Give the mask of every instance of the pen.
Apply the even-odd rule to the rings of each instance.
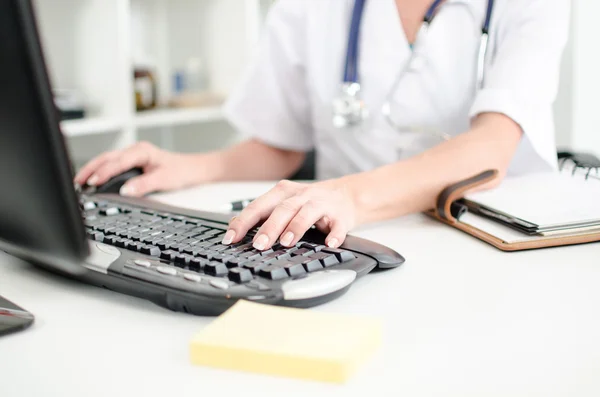
[[[252,199],[248,199],[236,201],[229,203],[229,210],[232,211],[241,211],[249,205],[254,199],[253,197]]]

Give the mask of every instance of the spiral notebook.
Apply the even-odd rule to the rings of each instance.
[[[570,167],[565,167],[559,172],[538,173],[519,177],[505,178],[497,188],[480,192],[462,195],[474,187],[485,183],[497,177],[497,171],[488,171],[449,187],[439,195],[437,209],[428,213],[435,218],[466,232],[503,250],[510,251],[600,241],[600,179],[597,170],[589,170]]]

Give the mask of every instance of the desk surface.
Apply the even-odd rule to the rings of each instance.
[[[0,396],[198,396],[205,395],[308,396],[359,396],[372,394],[380,396],[488,396],[492,395],[531,396],[600,396],[600,245],[595,244],[507,254],[419,214],[358,229],[354,234],[389,245],[403,254],[408,261],[400,268],[363,277],[341,298],[312,310],[376,316],[384,319],[384,345],[377,355],[345,385],[333,385],[195,367],[188,362],[188,341],[212,319],[171,312],[146,301],[93,287],[54,275],[1,253],[0,257],[0,293],[36,314],[35,326],[24,332],[0,338]],[[156,196],[159,200],[186,207],[213,210],[232,199],[250,198],[268,189],[270,184],[218,184]]]

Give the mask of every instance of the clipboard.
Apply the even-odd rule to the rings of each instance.
[[[477,222],[464,222],[464,212],[459,217],[455,208],[457,200],[461,199],[466,192],[485,184],[497,178],[498,174],[497,170],[488,170],[445,188],[438,196],[435,209],[429,210],[426,214],[439,221],[462,231],[503,251],[518,251],[588,243],[600,241],[600,228],[595,228],[590,230],[580,229],[560,235],[538,235],[530,236],[523,233],[521,237],[508,227],[492,220],[481,220]],[[517,240],[505,237],[510,235],[515,236]]]

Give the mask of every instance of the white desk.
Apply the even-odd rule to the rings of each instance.
[[[362,229],[354,233],[390,246],[402,253],[408,261],[400,268],[363,277],[341,298],[312,310],[376,316],[384,318],[384,347],[348,384],[340,386],[195,367],[188,362],[188,341],[212,319],[171,312],[148,302],[64,279],[0,254],[0,293],[36,314],[36,324],[27,331],[0,338],[0,397],[25,396],[247,396],[462,396],[600,396],[600,244],[506,254],[420,214]],[[230,200],[252,197],[268,189],[269,184],[227,184],[208,186],[157,197],[172,204],[211,210]]]

